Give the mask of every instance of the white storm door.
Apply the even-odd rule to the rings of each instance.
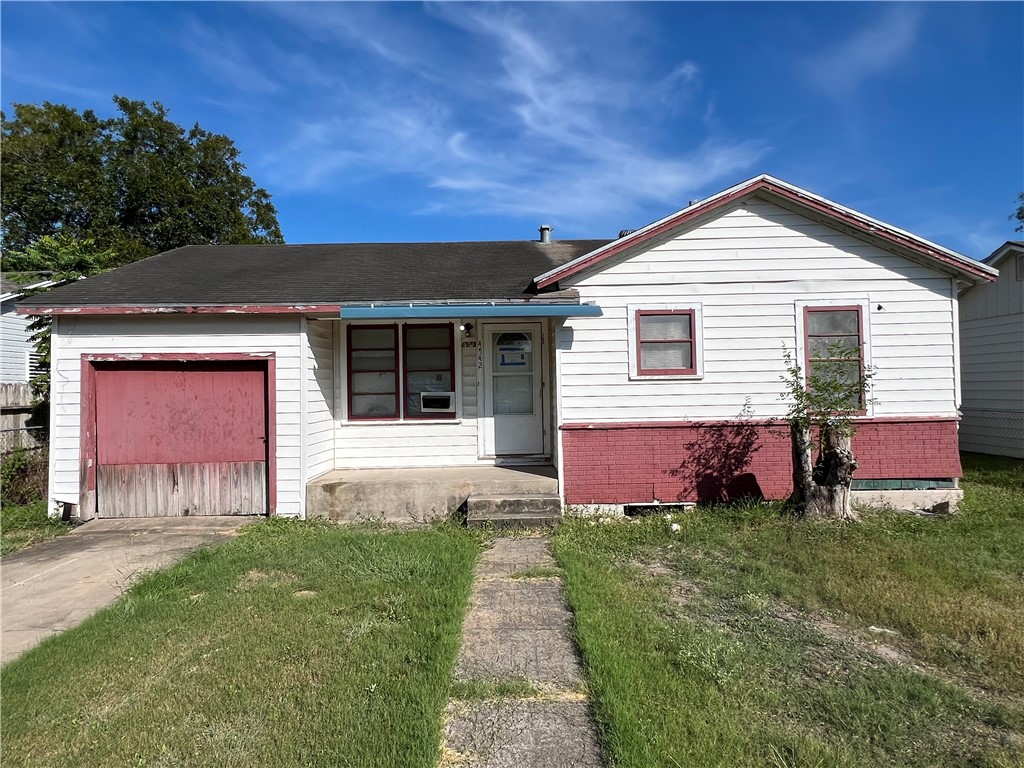
[[[511,325],[487,325],[483,331],[484,353],[483,357],[485,414],[485,451],[492,456],[526,455],[544,454],[541,388],[543,356],[541,345],[541,324],[530,323]]]

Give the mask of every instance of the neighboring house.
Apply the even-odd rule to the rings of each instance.
[[[0,450],[6,451],[16,447],[27,447],[35,445],[38,434],[44,430],[34,428],[29,423],[32,413],[32,397],[29,382],[42,369],[29,328],[32,318],[16,312],[16,302],[29,290],[46,288],[54,285],[54,281],[46,280],[23,285],[0,277]]]
[[[79,505],[81,515],[204,513],[245,509],[303,517],[311,483],[337,470],[508,465],[549,465],[557,472],[558,494],[568,506],[591,509],[727,498],[750,494],[782,499],[790,490],[792,465],[788,440],[776,426],[785,413],[783,348],[812,366],[834,337],[853,343],[876,374],[855,441],[858,487],[906,505],[914,491],[938,488],[938,498],[957,498],[959,374],[956,319],[958,284],[992,281],[996,270],[769,176],[758,176],[612,241],[556,241],[543,226],[540,241],[185,247],[27,299],[21,310],[53,316],[51,502]]]
[[[1024,458],[1024,241],[1009,241],[985,259],[985,263],[1000,270],[997,282],[965,288],[960,295],[960,333],[962,354],[963,388],[960,439],[963,450],[1020,458]]]
[[[27,291],[44,288],[54,285],[53,281],[47,280],[24,285],[12,281],[6,278],[0,278],[0,383],[27,383],[41,370],[28,326],[33,319],[16,311],[16,303]]]

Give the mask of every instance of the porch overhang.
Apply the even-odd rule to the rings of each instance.
[[[348,320],[393,319],[447,319],[493,317],[596,317],[604,314],[599,306],[588,304],[521,302],[487,302],[483,303],[408,303],[398,304],[386,303],[352,306],[340,306],[340,318]]]

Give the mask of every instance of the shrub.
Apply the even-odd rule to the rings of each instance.
[[[26,505],[45,499],[48,479],[48,459],[46,449],[32,449],[16,448],[4,457],[0,466],[0,495],[4,504]]]

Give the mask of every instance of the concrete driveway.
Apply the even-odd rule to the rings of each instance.
[[[0,623],[2,630],[0,661],[5,663],[17,657],[46,637],[77,625],[97,611],[115,601],[142,572],[167,567],[198,548],[223,541],[235,535],[240,527],[261,518],[253,517],[183,517],[179,518],[112,519],[91,521],[61,538],[41,543],[0,560]]]

